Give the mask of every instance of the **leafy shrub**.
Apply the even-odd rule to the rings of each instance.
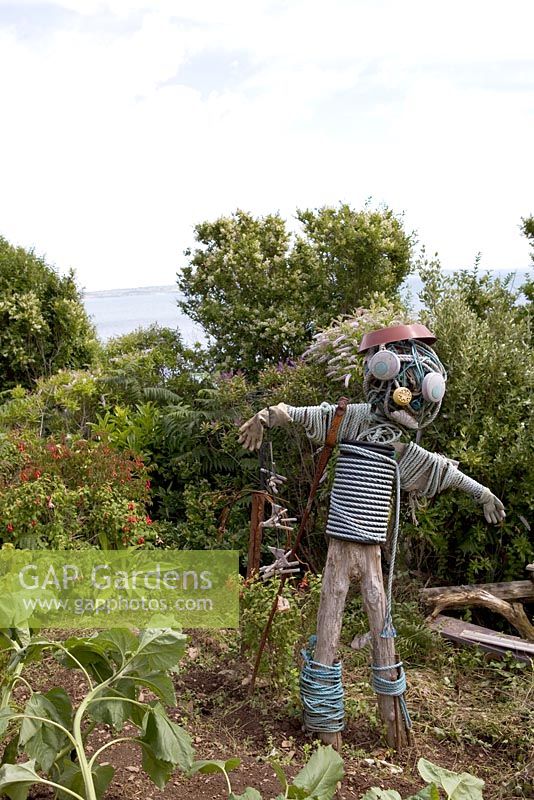
[[[90,436],[90,424],[96,419],[97,411],[102,400],[102,392],[97,375],[87,370],[60,370],[54,375],[37,379],[31,391],[19,386],[3,394],[3,402],[0,406],[0,426],[4,429],[24,430],[40,436],[54,435],[63,436],[71,434],[80,437]]]
[[[303,351],[315,326],[329,324],[332,317],[365,303],[376,289],[394,294],[411,268],[412,237],[404,232],[402,220],[388,208],[353,210],[346,203],[337,207],[297,211],[297,217],[302,227],[301,234],[293,239],[279,215],[255,218],[243,211],[195,226],[196,250],[185,252],[190,261],[181,271],[178,283],[185,299],[179,304],[190,317],[201,324],[212,340],[211,356],[215,364],[224,365],[226,369],[245,369],[250,376],[256,375],[265,366],[299,356]]]
[[[4,238],[0,236],[0,390],[20,385],[28,387],[40,376],[49,375],[61,368],[70,367],[82,367],[90,364],[96,354],[97,346],[94,330],[87,316],[72,274],[61,276],[41,258],[29,251],[11,246]]]
[[[498,526],[487,525],[471,498],[457,492],[446,493],[419,514],[419,528],[407,521],[403,528],[411,565],[438,580],[453,582],[506,580],[521,577],[526,563],[534,557],[534,546],[528,522],[534,509],[534,418],[532,411],[534,376],[534,352],[530,346],[530,315],[528,307],[517,307],[517,293],[510,288],[509,281],[494,280],[476,273],[460,272],[449,278],[433,268],[424,273],[425,288],[423,298],[428,308],[423,318],[439,339],[435,346],[448,371],[449,377],[442,411],[432,426],[424,432],[422,443],[427,449],[441,452],[459,461],[460,469],[491,489],[505,504],[507,515],[505,522]]]
[[[260,664],[259,675],[268,680],[271,687],[278,689],[290,689],[296,698],[298,691],[298,652],[307,642],[308,637],[315,631],[317,612],[321,585],[320,576],[309,575],[296,587],[288,581],[283,590],[282,597],[287,603],[287,609],[276,613]],[[277,592],[279,584],[279,580],[253,580],[243,582],[240,594],[240,633],[242,653],[254,661],[269,612]]]
[[[150,482],[147,470],[142,460],[134,454],[116,452],[106,443],[85,440],[23,437],[14,432],[0,436],[0,541],[23,548],[53,547],[58,549],[97,546],[112,549],[151,543],[156,539],[156,532],[146,508],[149,500]]]
[[[111,392],[119,403],[138,403],[145,399],[142,389],[149,387],[165,388],[186,398],[196,395],[199,387],[208,378],[204,361],[204,355],[201,349],[186,347],[178,330],[164,327],[155,324],[112,339],[103,346],[100,356],[101,373],[108,385],[107,392]]]

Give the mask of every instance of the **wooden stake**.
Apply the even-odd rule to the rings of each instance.
[[[336,659],[342,624],[344,606],[351,580],[360,581],[363,604],[369,621],[372,644],[373,663],[379,667],[395,664],[394,640],[381,637],[386,611],[386,600],[382,574],[380,545],[362,544],[334,539],[330,539],[327,560],[324,571],[317,625],[317,642],[314,658],[317,662],[331,666]],[[380,715],[386,726],[386,737],[389,746],[396,747],[395,707],[394,697],[377,694]],[[341,734],[321,733],[320,737],[323,743],[339,747],[341,743]],[[382,677],[392,680],[396,679],[396,669],[381,672]]]
[[[254,492],[252,495],[252,501],[248,558],[246,578],[250,579],[254,574],[258,574],[260,565],[262,537],[263,530],[261,524],[264,518],[265,496],[265,492]]]

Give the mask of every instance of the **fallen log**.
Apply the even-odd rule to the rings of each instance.
[[[497,583],[490,583],[474,585],[467,585],[448,587],[439,587],[425,588],[420,590],[420,596],[424,603],[430,605],[434,605],[435,599],[441,597],[444,593],[458,591],[473,590],[478,589],[487,591],[494,596],[503,600],[534,600],[534,572],[532,572],[533,580],[526,580]]]
[[[432,603],[433,609],[429,619],[433,619],[446,608],[484,607],[501,615],[516,628],[524,639],[534,642],[534,627],[530,621],[521,603],[512,603],[505,601],[484,589],[476,586],[467,586],[465,587],[446,587],[441,593],[432,597]]]
[[[527,662],[534,658],[534,644],[525,641],[517,637],[504,634],[454,618],[443,615],[439,615],[428,623],[430,627],[444,638],[458,644],[476,646],[486,652],[501,656],[508,652],[515,656],[518,660]]]

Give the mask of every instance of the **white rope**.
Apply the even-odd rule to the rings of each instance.
[[[293,422],[302,424],[309,439],[315,444],[324,444],[327,432],[330,427],[337,405],[324,402],[320,405],[299,407],[287,406],[287,411]],[[355,441],[364,427],[368,427],[371,420],[371,405],[365,404],[348,404],[346,411],[338,432],[338,441]]]
[[[403,455],[399,462],[400,479],[402,488],[417,496],[432,497],[449,488],[456,488],[471,494],[477,502],[482,503],[492,494],[486,487],[461,472],[451,460],[440,454],[427,451],[414,443],[410,443],[406,447]],[[428,472],[426,480],[422,487],[414,490],[414,485]]]

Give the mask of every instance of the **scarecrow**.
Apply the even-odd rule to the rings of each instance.
[[[458,463],[409,441],[399,441],[431,424],[439,412],[446,389],[447,373],[431,346],[437,338],[422,324],[396,324],[364,334],[358,349],[364,360],[364,393],[367,403],[324,403],[318,406],[296,407],[282,403],[262,410],[240,427],[240,443],[251,452],[261,447],[264,428],[301,423],[312,443],[324,446],[326,441],[337,441],[338,451],[327,522],[328,552],[323,577],[316,635],[303,653],[304,662],[301,674],[301,693],[304,729],[317,733],[324,742],[340,746],[344,717],[341,664],[337,657],[345,601],[351,581],[359,582],[370,631],[367,638],[372,644],[372,685],[377,694],[380,713],[386,725],[388,742],[399,746],[409,736],[410,720],[404,697],[406,678],[394,646],[395,631],[392,620],[392,580],[398,533],[401,489],[408,492],[412,508],[420,498],[430,498],[447,489],[459,489],[468,493],[481,505],[487,522],[498,524],[505,516],[503,504],[490,490],[458,470]],[[338,375],[340,356],[327,355],[321,333],[308,353],[328,362],[329,375]],[[386,588],[382,576],[381,549],[390,533],[392,558]],[[354,361],[349,344],[341,343],[342,361]]]

